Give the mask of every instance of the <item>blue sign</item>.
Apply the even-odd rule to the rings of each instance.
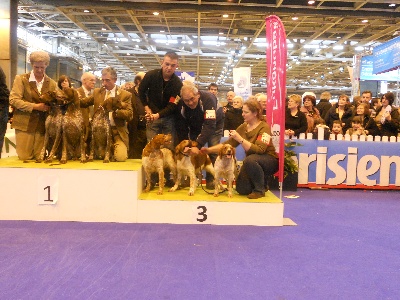
[[[373,74],[373,71],[374,57],[370,55],[371,56],[363,56],[361,59],[360,76],[360,80],[369,80],[390,81],[396,81],[400,79],[398,70],[395,70],[387,72],[380,74]]]
[[[400,166],[399,143],[397,142],[342,141],[298,140],[296,141],[302,145],[294,147],[299,163],[299,175],[298,173],[299,186],[322,186],[332,188],[363,188],[400,189]]]
[[[400,67],[400,36],[374,48],[373,51],[374,62],[373,65],[373,73],[376,74],[385,72],[390,71],[396,69]]]

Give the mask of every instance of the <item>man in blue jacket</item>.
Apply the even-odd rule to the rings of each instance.
[[[181,99],[178,105],[178,115],[177,124],[178,142],[188,139],[198,142],[198,148],[190,150],[192,154],[197,154],[200,148],[204,146],[207,143],[209,147],[220,143],[220,140],[223,134],[224,114],[223,109],[218,103],[217,99],[214,94],[206,91],[199,91],[193,83],[185,81],[180,92],[181,96]],[[206,180],[206,188],[213,189],[214,184],[212,176],[207,173]],[[211,161],[215,162],[216,156],[210,155]]]

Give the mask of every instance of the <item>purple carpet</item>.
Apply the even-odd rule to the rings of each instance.
[[[364,299],[400,299],[400,192],[345,190],[326,190],[320,191],[301,189],[297,192],[283,192],[299,195],[297,199],[285,199],[285,217],[291,218],[299,226],[271,227],[191,225],[130,224],[57,222],[0,221],[0,299]]]

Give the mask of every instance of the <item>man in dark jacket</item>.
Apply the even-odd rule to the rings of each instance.
[[[321,118],[324,119],[327,113],[332,106],[332,105],[330,102],[331,96],[330,92],[326,91],[321,94],[319,103],[315,106],[319,110]]]
[[[4,141],[4,137],[7,129],[8,118],[9,104],[9,95],[10,93],[8,87],[7,89],[6,80],[6,76],[2,68],[0,66],[0,157],[1,159],[1,154]]]
[[[172,134],[173,138],[175,141],[175,130],[174,117],[179,99],[179,93],[182,86],[182,83],[179,77],[174,73],[178,65],[178,55],[172,51],[165,54],[165,55],[161,65],[161,69],[157,69],[147,72],[140,84],[139,89],[139,96],[146,113],[147,126],[146,130],[147,140],[150,141],[156,134]],[[173,140],[172,147],[175,144]]]
[[[207,143],[209,147],[220,143],[220,140],[223,134],[224,116],[223,109],[218,103],[216,97],[212,93],[204,91],[199,91],[193,83],[187,82],[185,81],[180,93],[182,98],[179,103],[178,108],[177,130],[179,142],[185,139],[189,139],[198,142],[198,148],[194,149],[192,147],[191,153],[195,154],[199,153],[199,149]],[[213,188],[214,179],[208,173],[206,177],[207,188]],[[211,161],[215,162],[216,156],[210,155]]]

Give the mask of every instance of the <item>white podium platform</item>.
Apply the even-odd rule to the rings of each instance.
[[[0,159],[0,220],[68,221],[97,222],[196,224],[237,225],[283,226],[283,202],[269,191],[263,199],[251,200],[237,194],[230,198],[224,192],[217,198],[198,187],[194,196],[187,196],[188,188],[169,193],[166,187],[163,195],[157,195],[157,188],[147,193],[142,193],[143,181],[141,160],[129,160],[123,163],[115,162],[103,165],[102,161],[89,162],[84,164],[74,161],[70,161],[63,166],[56,161],[52,164],[30,162],[24,163],[16,157]]]

